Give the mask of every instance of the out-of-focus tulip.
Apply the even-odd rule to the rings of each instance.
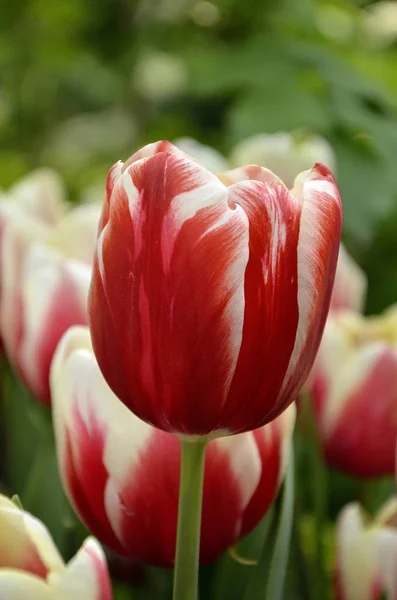
[[[67,205],[65,199],[65,191],[62,181],[57,173],[50,169],[41,168],[30,173],[15,183],[7,192],[7,197],[12,207],[17,207],[27,216],[34,217],[38,220],[49,225],[55,225],[66,211]]]
[[[385,47],[394,43],[397,39],[397,6],[395,0],[384,0],[370,5],[367,9],[362,11],[362,22],[363,32],[367,42],[372,46],[377,47]]]
[[[87,323],[87,299],[99,212],[98,206],[78,207],[68,213],[53,227],[48,227],[21,213],[6,223],[1,236],[1,284],[0,325],[5,350],[14,368],[30,391],[45,404],[50,404],[49,381],[49,370],[54,350],[61,336],[70,325]]]
[[[320,162],[327,166],[331,171],[335,172],[336,164],[335,156],[331,146],[325,139],[317,135],[304,135],[299,132],[285,133],[284,131],[272,134],[257,134],[241,142],[232,150],[230,158],[231,165],[235,167],[246,164],[258,164],[275,172],[285,183],[288,187],[292,187],[295,178],[300,172],[310,168],[315,162]]]
[[[19,244],[19,257],[22,252],[22,247],[27,247],[28,242],[44,237],[48,229],[58,223],[67,208],[62,182],[56,172],[49,169],[39,169],[27,175],[11,187],[6,194],[2,194],[0,198],[0,281],[2,264],[2,238],[7,227],[22,220],[27,224],[23,234],[23,243]]]
[[[102,549],[94,538],[88,538],[76,556],[66,566],[62,559],[49,533],[43,524],[28,513],[18,508],[6,497],[0,495],[0,600],[69,600],[74,597],[86,600],[111,600],[112,594],[106,563]]]
[[[299,175],[291,192],[271,171],[257,167],[247,167],[218,177],[188,159],[168,142],[158,142],[142,149],[124,164],[119,162],[109,171],[107,193],[102,213],[89,298],[90,326],[94,349],[100,367],[113,392],[139,417],[164,431],[195,436],[215,436],[255,429],[274,419],[295,399],[312,365],[327,316],[335,271],[341,230],[341,202],[334,179],[326,167],[319,165]]]
[[[194,139],[185,137],[174,141],[175,146],[184,152],[187,157],[191,158],[213,173],[220,173],[227,170],[229,167],[227,160],[222,154],[215,149],[209,146],[200,143]]]
[[[384,596],[389,600],[397,600],[397,503],[394,497],[381,510],[371,523],[358,504],[354,503],[345,506],[338,519],[337,529],[336,600],[381,600]]]
[[[362,270],[353,259],[341,243],[340,247],[334,285],[331,301],[330,311],[339,311],[343,310],[362,311],[364,306],[367,287],[367,278]]]
[[[151,49],[153,50],[147,50],[139,56],[133,73],[133,83],[135,88],[146,98],[155,102],[164,102],[179,95],[185,90],[188,78],[188,73],[186,65],[183,59],[176,55],[170,53]]]
[[[175,436],[152,427],[137,418],[115,397],[102,376],[92,350],[88,328],[73,327],[65,334],[56,351],[51,373],[54,422],[59,463],[64,485],[71,501],[82,520],[101,541],[121,553],[155,565],[173,566],[175,552],[180,464],[180,440]],[[201,562],[206,563],[212,561],[257,525],[274,500],[284,475],[295,417],[295,405],[292,405],[275,421],[253,432],[214,440],[209,443],[206,456],[201,534]]]
[[[328,462],[332,466],[355,476],[368,477],[394,474],[395,458],[395,445],[397,434],[397,311],[394,307],[379,317],[364,317],[356,313],[338,313],[329,316],[320,348],[314,367],[314,375],[311,389],[319,432]]]

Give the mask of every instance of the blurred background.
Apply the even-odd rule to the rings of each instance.
[[[229,160],[235,145],[257,133],[293,132],[296,139],[313,133],[325,137],[336,155],[336,173],[344,204],[344,243],[369,278],[367,313],[376,313],[397,300],[397,2],[373,2],[344,0],[98,0],[16,0],[0,3],[0,189],[5,191],[28,171],[40,166],[54,167],[63,177],[72,202],[100,200],[109,166],[149,141],[190,137],[213,147]],[[59,485],[52,438],[47,440],[49,413],[36,409],[25,415],[30,399],[22,389],[15,395],[16,382],[12,378],[12,403],[5,388],[4,396],[9,403],[6,428],[13,431],[0,475],[10,485],[5,491],[24,489],[24,505],[47,523],[61,549],[74,548],[84,534],[72,513]],[[32,447],[37,449],[32,469]]]
[[[14,0],[0,5],[0,187],[6,188],[26,172],[40,165],[53,166],[64,176],[72,199],[99,197],[108,166],[148,141],[189,136],[215,147],[227,156],[236,143],[255,133],[299,130],[323,135],[336,152],[337,175],[345,206],[344,238],[348,249],[369,274],[368,312],[377,312],[397,298],[397,3],[336,0],[244,0],[96,0]]]

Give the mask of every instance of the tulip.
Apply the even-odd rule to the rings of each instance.
[[[334,286],[332,294],[330,310],[335,312],[343,310],[362,311],[364,305],[367,286],[367,280],[365,274],[349,254],[342,243],[340,247],[335,279]]]
[[[392,0],[382,0],[367,7],[366,10],[361,11],[361,24],[363,31],[363,36],[366,42],[372,47],[378,49],[383,49],[395,43],[397,39],[397,8],[396,3]]]
[[[397,393],[397,309],[394,307],[379,317],[364,317],[356,313],[340,313],[329,317],[314,368],[314,375],[311,389],[319,434],[329,465],[350,474],[360,477],[374,477],[394,473],[395,459],[395,442],[397,435],[396,407]]]
[[[386,597],[390,600],[397,600],[397,573],[396,569],[397,557],[397,500],[393,497],[381,510],[371,523],[358,504],[354,503],[345,506],[338,519],[337,526],[337,559],[336,582],[336,600],[379,600]]]
[[[231,151],[230,161],[232,166],[237,167],[242,164],[257,164],[265,167],[277,173],[286,184],[291,187],[296,176],[302,171],[310,168],[316,162],[321,162],[334,172],[336,167],[336,159],[332,147],[325,139],[317,135],[304,135],[300,132],[279,132],[270,134],[257,134],[242,141]]]
[[[72,327],[63,337],[56,352],[51,371],[51,388],[58,460],[64,486],[72,504],[84,523],[100,540],[120,553],[151,564],[170,567],[174,565],[180,469],[180,441],[176,436],[151,427],[132,414],[114,395],[103,378],[92,350],[88,328]],[[257,525],[274,500],[284,475],[295,418],[295,405],[291,405],[277,420],[255,431],[211,441],[208,446],[206,460],[200,558],[202,563],[211,562]]]
[[[229,186],[227,173],[218,177],[188,159],[168,142],[159,142],[145,147],[124,164],[119,162],[110,171],[107,183],[107,194],[102,213],[89,298],[90,326],[94,349],[100,368],[113,392],[140,418],[160,429],[192,438],[240,433],[258,428],[274,419],[295,399],[310,369],[319,345],[328,310],[336,265],[341,229],[341,202],[334,179],[326,167],[318,165],[298,177],[290,192],[271,171],[257,167],[239,168],[240,181]]]
[[[50,405],[49,370],[53,354],[60,338],[70,325],[87,323],[87,311],[86,307],[96,229],[99,216],[98,206],[78,207],[68,213],[52,228],[20,212],[5,223],[1,237],[0,266],[1,280],[0,324],[5,351],[13,367],[28,389],[44,404]]]
[[[34,171],[30,173],[18,181],[8,190],[7,195],[11,209],[16,208],[22,211],[24,214],[34,218],[43,223],[50,225],[55,225],[66,212],[67,206],[65,199],[65,192],[63,184],[58,174],[54,170],[42,168]],[[0,206],[0,215],[2,211]]]
[[[24,246],[29,240],[33,241],[45,235],[46,227],[55,225],[60,220],[66,209],[63,185],[56,172],[49,169],[39,169],[27,175],[11,187],[6,194],[0,194],[0,279],[1,281],[2,257],[2,238],[6,229],[13,223],[18,222],[23,219],[27,225],[24,232]],[[22,246],[19,244],[18,255],[21,256]]]
[[[17,507],[8,498],[0,495],[0,600],[68,600],[72,598],[84,598],[84,600],[112,600],[112,593],[106,563],[102,549],[94,538],[88,538],[76,556],[66,566],[62,559],[46,527],[31,515]]]
[[[226,158],[219,152],[215,149],[209,146],[200,143],[194,139],[185,137],[175,140],[174,145],[180,150],[185,153],[188,158],[192,159],[213,173],[219,173],[225,171],[229,168]]]

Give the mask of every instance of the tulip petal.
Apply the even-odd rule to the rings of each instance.
[[[367,288],[367,278],[362,270],[348,253],[342,243],[340,246],[334,285],[332,294],[331,305],[331,311],[347,310],[362,311],[364,305]]]
[[[395,444],[397,429],[395,418],[395,407],[397,384],[397,350],[381,342],[377,342],[366,346],[352,354],[349,361],[344,364],[334,383],[329,381],[328,395],[324,400],[323,423],[327,458],[332,465],[359,476],[365,477],[394,474],[395,464]]]
[[[261,476],[255,491],[246,507],[242,524],[241,535],[246,535],[256,526],[274,501],[285,476],[290,455],[292,437],[296,416],[296,406],[292,403],[278,418],[261,428],[256,429],[253,433],[261,458],[262,465]]]
[[[68,213],[52,230],[47,240],[48,245],[54,248],[70,259],[75,260],[79,260],[91,266],[94,254],[99,220],[101,208],[98,204],[91,203],[78,206]]]
[[[371,592],[376,575],[375,570],[375,532],[366,530],[361,510],[359,504],[349,504],[342,511],[338,519],[337,528],[338,564],[337,562],[340,600],[352,600],[356,598],[371,598]]]
[[[245,299],[243,337],[234,376],[222,415],[224,426],[232,432],[244,431],[261,425],[273,418],[268,416],[272,410],[283,382],[293,347],[299,317],[297,295],[297,247],[301,207],[298,200],[289,193],[285,186],[249,181],[232,185],[228,188],[230,201],[242,207],[249,220],[249,259],[245,273],[244,290]],[[244,399],[249,399],[249,405],[245,404]]]
[[[61,577],[56,578],[49,583],[53,585],[56,600],[71,600],[71,598],[80,598],[86,600],[112,600],[112,592],[105,557],[102,549],[94,538],[88,538],[78,553],[68,564],[66,569]]]
[[[31,391],[46,404],[50,404],[50,396],[48,376],[51,362],[57,343],[64,332],[73,324],[83,324],[87,323],[86,301],[91,274],[91,270],[89,266],[79,262],[65,259],[55,251],[43,246],[35,245],[30,249],[25,258],[21,285],[17,291],[15,300],[20,311],[16,321],[10,321],[3,330],[4,340],[7,351],[18,373]],[[3,315],[3,319],[7,318],[8,310]],[[17,323],[20,327],[14,332]],[[11,308],[9,299],[6,304]]]
[[[128,428],[134,418],[114,396],[102,378],[92,353],[88,328],[72,327],[66,332],[55,353],[51,369],[51,390],[53,402],[53,414],[59,466],[62,478],[69,497],[77,512],[90,530],[104,542],[120,553],[124,550],[111,525],[105,504],[105,492],[110,476],[103,459],[105,452],[106,435],[110,421],[116,427],[116,423],[122,423]]]
[[[54,170],[43,168],[33,171],[13,185],[8,191],[9,196],[21,210],[24,213],[34,217],[43,223],[51,225],[57,223],[64,213],[67,207],[64,186],[59,176]]]
[[[110,218],[99,239],[89,299],[91,330],[95,352],[106,379],[117,396],[141,418],[165,430],[197,435],[204,434],[215,427],[233,375],[242,338],[244,294],[243,284],[248,255],[248,227],[246,216],[239,206],[229,208],[226,189],[215,176],[175,153],[161,154],[133,163],[118,181],[112,193]],[[112,338],[112,349],[106,341]],[[207,359],[211,347],[211,360]]]
[[[284,405],[284,398],[291,395],[295,397],[308,375],[319,346],[329,308],[338,254],[342,220],[341,202],[337,186],[330,171],[322,165],[318,164],[311,171],[301,174],[296,180],[292,192],[303,199],[298,246],[298,292],[299,322],[294,346],[278,401],[272,414],[277,414]],[[297,369],[298,364],[304,367]]]
[[[56,600],[48,585],[38,578],[33,575],[14,570],[0,569],[0,596],[1,600]]]
[[[48,571],[52,570],[59,571],[63,569],[63,561],[46,527],[38,520],[28,513],[16,507],[14,503],[5,496],[0,495],[0,567],[8,567],[28,571],[41,577],[45,577]]]
[[[241,167],[220,173],[218,177],[225,185],[229,186],[235,183],[251,180],[266,183],[271,183],[284,186],[284,184],[280,178],[268,169],[255,165],[249,165],[247,166]]]
[[[377,570],[388,600],[397,600],[397,571],[396,567],[397,561],[397,529],[385,528],[377,532],[376,548],[377,560]]]

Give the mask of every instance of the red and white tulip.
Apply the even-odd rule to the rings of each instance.
[[[313,363],[327,316],[337,259],[341,229],[341,201],[334,179],[326,167],[318,165],[300,175],[291,191],[271,172],[258,167],[238,169],[243,180],[228,186],[229,174],[218,177],[187,158],[167,141],[146,146],[126,162],[114,165],[108,176],[107,193],[101,219],[89,299],[90,326],[94,349],[100,368],[113,391],[138,417],[165,431],[193,436],[214,436],[249,431],[270,422],[295,399]]]
[[[311,389],[319,433],[329,465],[350,474],[361,477],[375,477],[395,473],[395,448],[397,433],[397,309],[392,309],[379,317],[363,317],[356,313],[342,313],[329,316],[315,366]]]
[[[109,576],[103,551],[95,538],[88,538],[76,556],[66,566],[44,524],[28,513],[15,506],[13,502],[0,494],[0,599],[5,600],[65,600],[73,597],[88,600],[112,600],[112,594]]]
[[[0,235],[0,327],[5,351],[14,369],[30,391],[45,404],[50,404],[49,383],[49,370],[53,353],[61,336],[70,325],[87,323],[87,299],[99,212],[98,206],[83,206],[70,211],[51,227],[18,210],[6,221]]]
[[[380,600],[385,597],[389,600],[397,600],[397,503],[394,497],[384,506],[372,522],[357,503],[348,504],[342,511],[337,521],[337,554],[336,577],[336,600]]]
[[[118,400],[104,380],[92,350],[88,328],[74,327],[67,332],[58,346],[51,372],[51,387],[58,460],[65,489],[78,514],[90,530],[104,543],[120,553],[154,565],[173,566],[175,553],[180,467],[180,441],[178,437],[154,428],[141,421]],[[206,455],[201,536],[201,563],[209,563],[256,526],[274,501],[285,472],[295,417],[294,404],[276,420],[258,430],[209,442]]]

